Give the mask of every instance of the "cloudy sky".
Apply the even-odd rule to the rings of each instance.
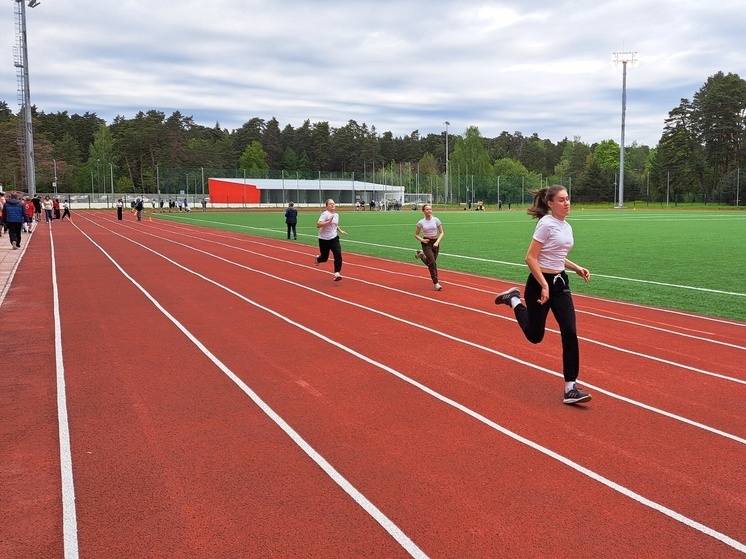
[[[620,142],[622,105],[622,66],[612,63],[613,52],[635,52],[640,62],[627,70],[626,146],[634,142],[654,146],[658,143],[668,112],[700,89],[708,77],[719,71],[746,76],[746,12],[741,1],[661,0],[505,0],[501,1],[439,0],[45,0],[26,12],[32,103],[44,112],[95,113],[109,123],[117,114],[130,118],[142,110],[180,111],[202,125],[236,129],[251,118],[278,119],[281,127],[326,121],[335,128],[352,120],[401,137],[417,130],[422,135],[442,132],[449,120],[449,133],[460,134],[473,124],[486,138],[513,131],[558,141],[579,136],[586,144],[610,139]],[[16,70],[13,59],[16,0],[0,0],[0,98],[18,110]]]

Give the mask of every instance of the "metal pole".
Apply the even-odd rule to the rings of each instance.
[[[448,189],[449,167],[449,160],[448,137],[448,127],[450,123],[449,121],[445,121],[445,171],[444,194],[444,202],[447,208],[448,196]]]
[[[54,174],[53,189],[54,195],[56,198],[57,194],[57,186],[58,182],[57,171],[57,164],[56,159],[53,159],[54,167]]]
[[[24,0],[16,0],[19,4],[20,8],[21,30],[21,38],[23,87],[24,123],[26,147],[26,167],[27,189],[29,196],[34,196],[36,192],[35,187],[35,172],[34,149],[33,129],[31,108],[27,37],[26,22],[25,4]],[[28,6],[32,8],[39,4],[33,1]]]
[[[110,178],[111,194],[111,198],[112,206],[114,203],[114,191],[113,170],[113,165],[110,161],[109,165],[110,167]]]
[[[622,106],[621,129],[620,161],[619,190],[618,207],[621,208],[624,206],[624,180],[625,140],[625,127],[626,105],[626,82],[627,60],[623,60],[623,83]]]
[[[621,125],[620,165],[619,185],[618,196],[618,208],[624,207],[624,170],[625,142],[625,129],[626,107],[626,81],[627,63],[630,62],[634,64],[637,60],[637,53],[633,52],[621,52],[612,54],[612,60],[617,64],[621,63],[623,68],[622,112]]]
[[[740,191],[740,166],[737,170],[737,181],[736,202],[736,207],[740,206],[739,205]]]

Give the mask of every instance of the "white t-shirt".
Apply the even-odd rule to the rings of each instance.
[[[540,267],[552,270],[565,270],[565,260],[569,251],[573,247],[574,241],[572,229],[569,223],[555,218],[551,215],[546,215],[539,220],[534,232],[533,239],[542,244],[538,259]]]
[[[326,240],[333,240],[338,234],[337,232],[339,219],[339,215],[328,211],[324,211],[318,220],[318,222],[323,222],[327,221],[331,218],[333,219],[331,223],[320,228],[318,232],[318,238]]]
[[[422,218],[416,225],[420,228],[422,232],[421,236],[427,238],[437,238],[439,234],[438,228],[441,224],[441,221],[436,216],[431,216],[431,219]]]

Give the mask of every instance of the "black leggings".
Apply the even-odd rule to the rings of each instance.
[[[292,231],[293,238],[297,238],[296,228],[296,224],[294,223],[287,223],[287,238],[290,239],[291,233]]]
[[[527,339],[532,343],[539,344],[544,338],[547,315],[551,309],[559,326],[561,335],[563,364],[563,374],[565,382],[573,382],[577,379],[579,371],[579,348],[576,325],[576,317],[567,274],[563,272],[559,274],[543,274],[549,286],[549,300],[542,305],[538,303],[541,293],[541,285],[533,276],[529,274],[524,292],[525,306],[522,302],[514,308],[514,314]]]
[[[337,273],[341,272],[342,266],[342,254],[339,236],[337,236],[330,240],[318,239],[320,254],[318,258],[319,263],[328,262],[330,250],[332,252],[334,261],[334,272]]]

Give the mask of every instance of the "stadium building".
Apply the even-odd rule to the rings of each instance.
[[[383,208],[397,203],[402,205],[405,200],[404,187],[351,180],[336,180],[326,179],[312,180],[304,179],[208,178],[209,199],[211,206],[266,206],[273,207],[286,205],[290,201],[301,206],[323,206],[325,200],[332,198],[340,205],[354,205],[363,202],[368,205],[372,199],[378,206],[383,200]]]

